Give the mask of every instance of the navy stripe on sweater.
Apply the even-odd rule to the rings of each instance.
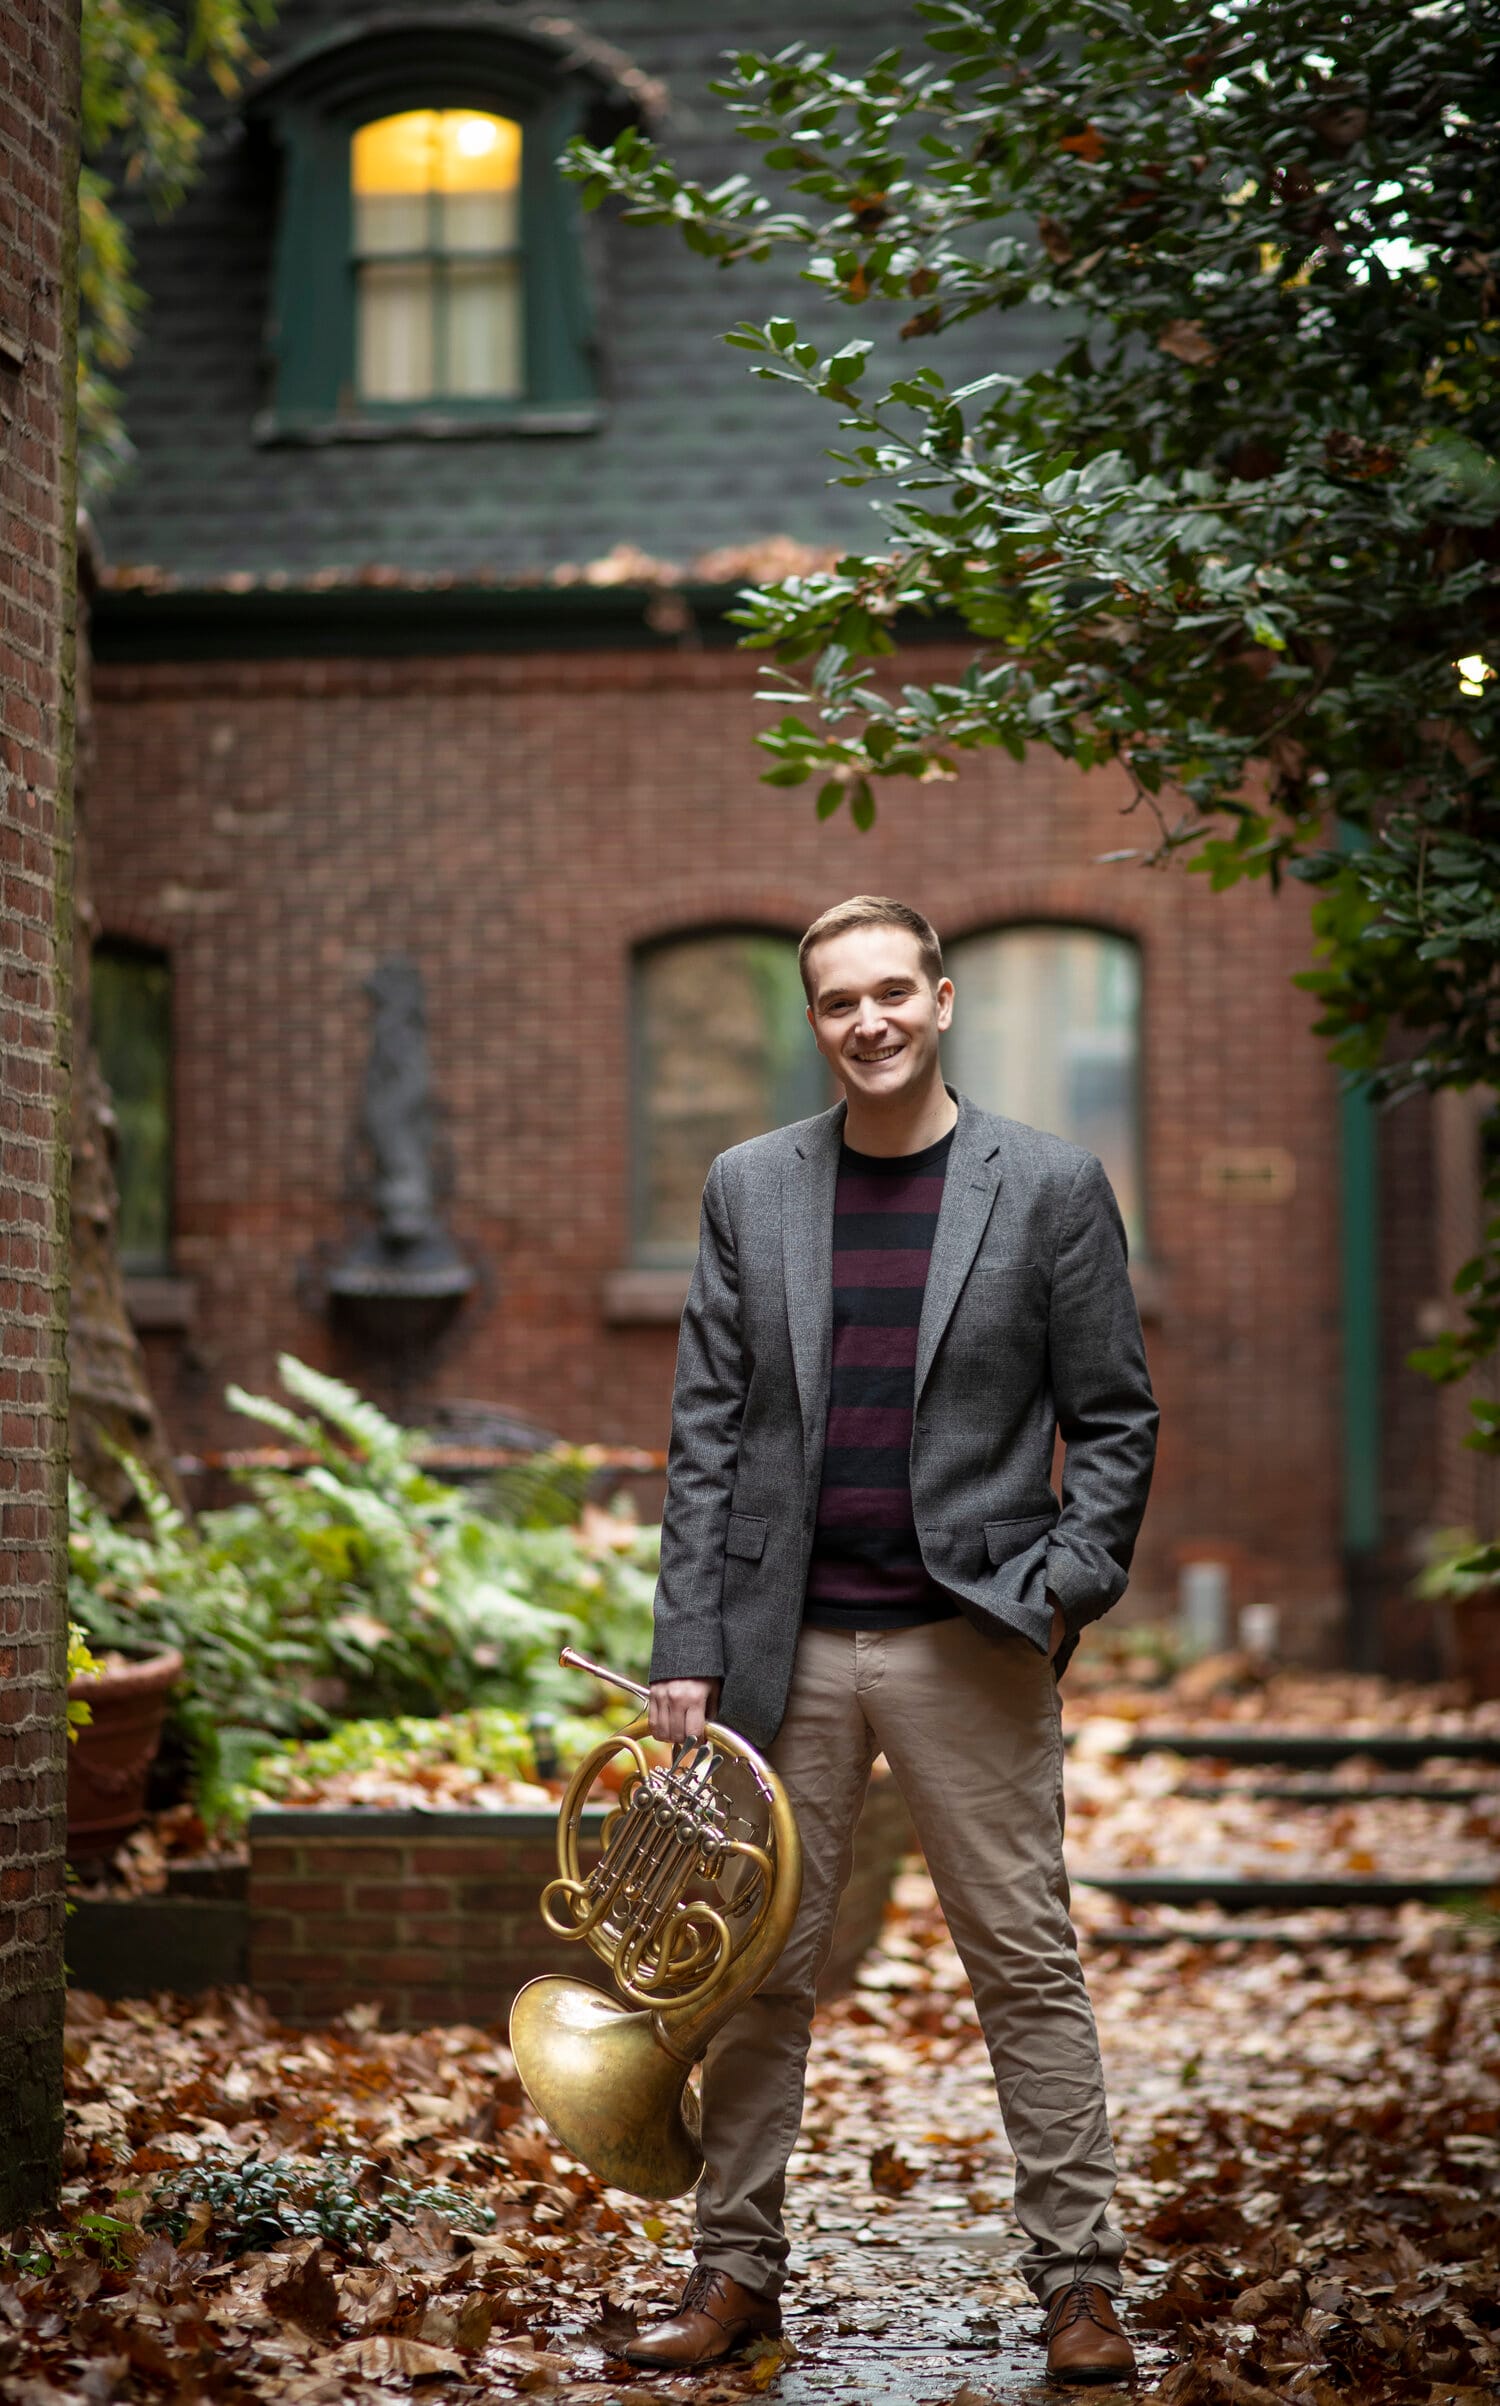
[[[833,1365],[820,1500],[803,1613],[811,1625],[839,1629],[894,1629],[950,1617],[958,1607],[924,1570],[915,1529],[909,1473],[918,1324],[952,1139],[951,1134],[918,1154],[887,1160],[842,1150],[837,1186],[833,1236]]]

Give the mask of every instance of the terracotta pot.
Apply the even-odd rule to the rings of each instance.
[[[1475,1701],[1500,1700],[1500,1583],[1493,1583],[1463,1598],[1451,1598],[1446,1601],[1448,1649],[1453,1674],[1468,1683]]]
[[[181,1653],[171,1649],[138,1661],[108,1665],[96,1676],[79,1677],[70,1682],[69,1696],[86,1699],[93,1715],[68,1748],[68,1855],[73,1861],[107,1856],[144,1817],[147,1779],[159,1747],[169,1694],[184,1668]]]

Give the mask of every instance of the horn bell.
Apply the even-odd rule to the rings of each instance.
[[[532,1979],[516,1994],[508,2035],[518,2074],[529,2099],[564,2148],[591,2169],[606,2184],[651,2201],[675,2197],[693,2188],[702,2169],[697,2097],[687,2089],[690,2066],[670,2055],[658,2040],[650,2013],[626,2007],[586,1983],[555,1974]]]

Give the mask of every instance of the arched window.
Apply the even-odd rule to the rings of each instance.
[[[599,422],[592,316],[576,193],[556,164],[575,131],[606,140],[645,105],[629,62],[562,19],[530,25],[453,0],[428,0],[419,10],[399,0],[394,8],[315,35],[257,79],[245,105],[249,120],[268,129],[280,153],[279,212],[268,342],[270,389],[255,426],[260,441],[392,440],[514,432],[586,432]]]
[[[384,403],[513,398],[525,390],[520,229],[522,130],[512,119],[471,109],[415,109],[368,122],[356,129],[351,144],[352,219],[356,297],[357,390],[361,401]]]
[[[651,946],[636,956],[634,1004],[634,1126],[635,1260],[644,1267],[671,1267],[691,1262],[696,1251],[701,1190],[712,1158],[731,1145],[826,1108],[832,1095],[806,1019],[795,939],[764,933],[728,931],[680,938]]]
[[[120,1205],[119,1238],[122,1265],[127,1274],[154,1276],[170,1271],[172,1248],[172,1123],[171,970],[165,953],[107,938],[95,948],[92,967],[92,1017],[94,1044],[113,1100],[118,1144],[116,1171]]]
[[[944,954],[958,994],[953,1027],[944,1044],[949,1080],[980,1106],[1066,1138],[1099,1156],[1115,1190],[1133,1249],[1144,1239],[1144,1209],[1140,1115],[1140,955],[1130,939],[1083,927],[1032,925],[991,931],[954,942]]]

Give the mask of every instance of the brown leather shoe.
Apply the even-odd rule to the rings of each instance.
[[[779,2337],[782,2319],[776,2301],[748,2290],[724,2272],[700,2265],[690,2275],[677,2314],[615,2351],[634,2366],[663,2371],[695,2368],[728,2359],[759,2339]]]
[[[1096,2282],[1076,2282],[1055,2293],[1048,2303],[1043,2334],[1048,2342],[1047,2373],[1057,2381],[1078,2384],[1130,2381],[1136,2370],[1134,2351],[1115,2314],[1110,2294]]]

